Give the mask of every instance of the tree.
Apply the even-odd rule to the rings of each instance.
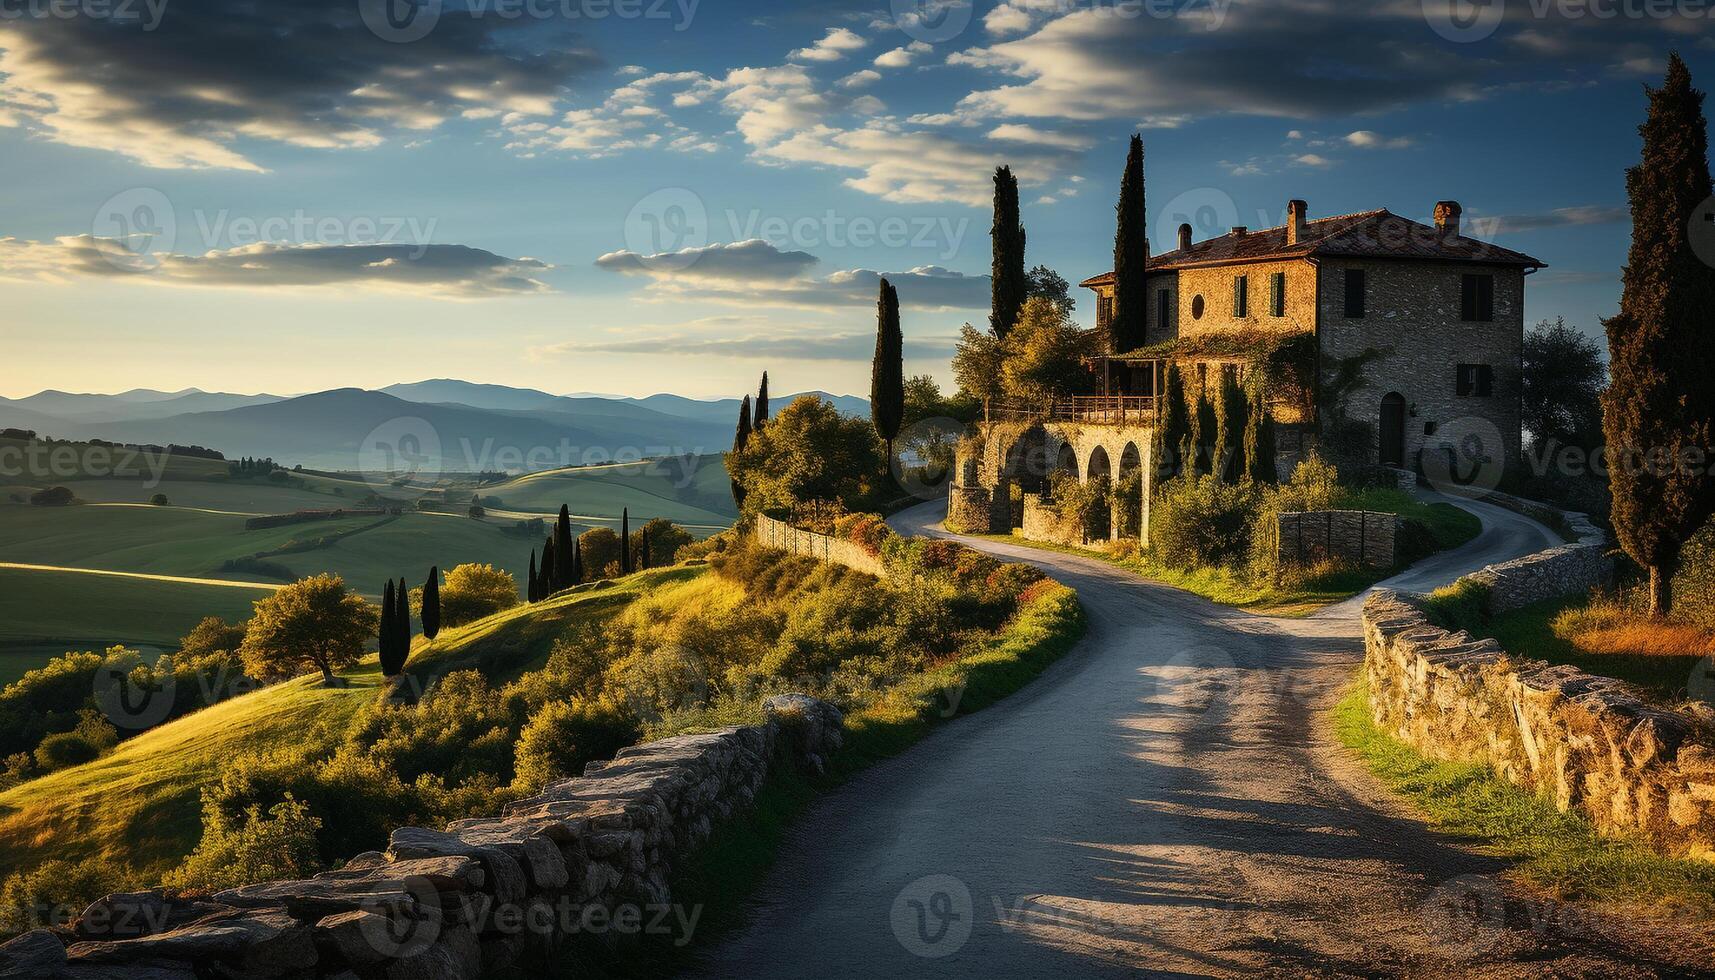
[[[393,580],[389,579],[386,584],[380,609],[377,634],[378,640],[378,655],[384,676],[392,676],[394,672],[389,669],[396,659],[396,639],[397,633],[394,621],[396,614],[395,590]]]
[[[180,648],[175,655],[175,661],[180,663],[203,659],[216,654],[237,654],[243,643],[246,633],[246,624],[231,625],[220,617],[210,616],[203,619],[187,634],[180,640]]]
[[[551,534],[546,538],[543,548],[541,561],[538,567],[538,588],[539,598],[545,599],[559,589],[554,577],[555,555],[555,535]]]
[[[1029,286],[1024,265],[1026,232],[1020,222],[1018,184],[1009,167],[1003,166],[996,169],[994,179],[993,223],[991,227],[992,258],[991,263],[991,305],[990,328],[995,336],[1004,340],[1014,327],[1027,296]]]
[[[536,560],[536,550],[532,549],[528,566],[527,593],[527,601],[531,603],[538,602],[542,598]],[[425,633],[428,627],[425,623]]]
[[[556,525],[554,539],[553,588],[558,591],[578,584],[579,578],[574,574],[572,552],[572,534],[568,507],[564,503],[560,509]]]
[[[240,651],[247,675],[260,679],[287,677],[307,668],[321,671],[325,684],[334,684],[333,671],[354,664],[362,657],[366,640],[377,632],[379,612],[359,596],[350,593],[338,575],[324,574],[294,582],[257,602]]]
[[[647,571],[650,567],[649,537],[647,530],[639,530],[639,542],[637,564],[639,571]]]
[[[983,404],[985,411],[990,402],[1004,394],[1002,371],[1005,357],[1004,344],[992,334],[967,323],[961,327],[960,337],[951,363],[955,380],[963,394]]]
[[[57,486],[36,491],[30,495],[29,500],[32,505],[43,506],[64,506],[72,504],[75,500],[75,496],[69,488],[62,486]]]
[[[150,503],[155,506],[170,506],[170,501],[167,495],[163,493],[156,493],[150,498]]]
[[[1116,209],[1117,222],[1114,252],[1114,291],[1108,323],[1108,347],[1111,352],[1121,353],[1135,350],[1146,345],[1146,264],[1148,248],[1145,213],[1143,149],[1140,135],[1133,134],[1131,140]]]
[[[1235,484],[1240,482],[1247,470],[1244,454],[1244,441],[1247,428],[1247,400],[1233,369],[1224,368],[1219,371],[1220,378],[1215,408],[1217,432],[1216,454],[1213,458],[1212,467],[1223,483]]]
[[[1626,173],[1634,229],[1618,315],[1606,321],[1612,382],[1603,400],[1615,534],[1628,555],[1649,570],[1650,613],[1665,614],[1672,608],[1671,584],[1683,543],[1709,517],[1715,496],[1706,472],[1715,404],[1715,387],[1708,382],[1715,365],[1715,334],[1709,330],[1708,311],[1715,308],[1715,278],[1692,250],[1688,232],[1697,207],[1712,194],[1702,93],[1692,88],[1688,69],[1677,53],[1671,55],[1664,86],[1647,90],[1649,113],[1640,130],[1643,140],[1641,162]],[[1684,465],[1696,457],[1702,465]]]
[[[765,370],[762,375],[756,400],[754,404],[754,418],[752,426],[752,432],[762,429],[769,416],[768,374]]]
[[[437,566],[431,568],[424,586],[424,594],[421,618],[423,636],[432,641],[438,634],[441,623],[441,615],[439,589],[440,574]],[[535,570],[533,550],[532,555],[531,570],[533,575]]]
[[[588,529],[577,539],[577,546],[588,578],[592,580],[601,578],[609,564],[617,564],[622,550],[620,538],[612,529],[601,527]]]
[[[622,515],[621,528],[619,537],[622,544],[619,558],[621,575],[629,575],[632,570],[628,508],[622,508]]]
[[[873,502],[881,472],[881,446],[870,423],[841,415],[832,404],[809,394],[794,400],[763,430],[754,431],[748,449],[729,467],[746,488],[746,508],[752,512],[775,508],[789,508],[798,503],[812,500],[841,501],[851,510],[867,509]]]
[[[742,399],[739,411],[739,416],[732,451],[733,456],[742,453],[748,442],[752,429],[751,413],[752,411],[750,398],[748,394]],[[737,480],[731,480],[731,490],[735,503],[742,507],[743,503],[743,489]]]
[[[585,568],[582,555],[582,544],[581,539],[574,539],[572,543],[572,566],[573,584],[581,583],[585,577]]]
[[[1271,485],[1279,482],[1276,460],[1277,452],[1274,421],[1267,404],[1267,387],[1261,372],[1257,371],[1250,388],[1244,444],[1247,479],[1254,483]]]
[[[1600,403],[1607,375],[1599,345],[1558,317],[1552,322],[1543,320],[1525,335],[1523,345],[1521,391],[1523,423],[1541,453],[1553,452],[1556,445],[1575,446],[1591,452],[1600,445],[1602,420]]]
[[[1211,474],[1219,433],[1219,425],[1215,407],[1205,385],[1199,385],[1196,395],[1196,408],[1193,427],[1193,454],[1192,463],[1194,472],[1200,476]]]
[[[1181,371],[1177,363],[1170,363],[1165,370],[1164,390],[1159,415],[1158,457],[1164,465],[1161,471],[1166,479],[1183,473],[1192,452],[1191,421],[1188,410]]]
[[[405,580],[401,578],[394,593],[395,608],[392,623],[394,634],[391,661],[383,660],[382,667],[384,676],[399,676],[410,656],[413,633],[411,623],[411,598],[409,589]]]
[[[1071,287],[1069,282],[1052,269],[1040,264],[1026,273],[1027,287],[1027,297],[1040,297],[1048,299],[1058,305],[1069,315],[1075,311],[1076,303],[1070,292]]]
[[[457,566],[447,573],[445,583],[440,589],[441,616],[445,626],[457,627],[519,605],[518,585],[511,574],[490,564],[466,563]],[[420,604],[422,596],[420,592],[417,598]]]
[[[649,558],[644,567],[659,567],[673,564],[681,547],[693,543],[695,539],[688,531],[663,518],[653,518],[641,528],[640,535],[646,535],[646,547],[643,552]]]
[[[879,285],[877,338],[872,365],[871,413],[876,432],[886,446],[886,462],[889,466],[893,457],[893,443],[900,431],[905,409],[905,399],[902,354],[902,338],[897,291],[884,277]]]
[[[1006,340],[1007,353],[1002,368],[1003,385],[1008,396],[1043,405],[1056,397],[1082,393],[1089,389],[1090,377],[1082,362],[1089,353],[1088,335],[1077,329],[1062,309],[1044,298],[1033,298],[1026,301],[1014,331]]]

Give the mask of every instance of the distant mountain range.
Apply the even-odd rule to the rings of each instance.
[[[45,437],[140,443],[198,445],[219,450],[229,457],[256,456],[315,469],[350,470],[384,468],[391,448],[429,456],[431,465],[446,471],[544,469],[606,458],[718,452],[730,447],[739,399],[697,400],[665,393],[639,398],[556,395],[538,390],[438,379],[368,390],[347,388],[294,396],[138,389],[114,395],[46,391],[21,399],[0,399],[0,428],[30,429]],[[811,391],[848,415],[868,416],[866,399]],[[775,411],[799,395],[772,397]]]

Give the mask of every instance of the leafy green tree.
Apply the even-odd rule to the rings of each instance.
[[[1171,478],[1183,472],[1193,451],[1192,428],[1181,371],[1177,363],[1170,363],[1166,369],[1159,416],[1158,458],[1163,478]]]
[[[1250,388],[1244,444],[1247,480],[1258,484],[1271,485],[1279,482],[1276,460],[1277,450],[1275,424],[1267,403],[1267,387],[1260,371],[1254,373]]]
[[[1005,356],[1005,348],[1002,342],[991,333],[967,323],[961,327],[960,336],[951,364],[955,380],[963,394],[987,407],[993,400],[1002,397],[1005,392],[1002,373]]]
[[[842,501],[851,510],[866,509],[873,501],[881,471],[881,446],[870,423],[842,416],[832,404],[808,394],[793,401],[763,430],[754,431],[747,450],[736,458],[733,475],[745,485],[747,510],[786,508],[811,500]]]
[[[527,584],[527,601],[531,603],[539,602],[541,598],[540,585],[536,559],[536,550],[532,549],[529,560]],[[427,635],[427,627],[425,623],[425,632]]]
[[[1146,226],[1142,136],[1134,134],[1131,139],[1116,210],[1117,218],[1114,252],[1114,291],[1108,323],[1109,351],[1120,353],[1136,350],[1146,345],[1147,290],[1146,285],[1147,233]]]
[[[586,577],[581,538],[572,540],[572,569],[574,584],[582,582]]]
[[[688,531],[663,518],[653,518],[640,529],[640,535],[646,535],[647,548],[643,551],[648,557],[647,567],[660,567],[674,564],[680,548],[693,543],[695,539]]]
[[[991,305],[990,330],[998,338],[1005,339],[1014,327],[1027,296],[1029,287],[1024,264],[1026,245],[1025,231],[1020,221],[1018,182],[1009,167],[996,168],[994,179],[993,223],[991,229],[992,258],[991,271]]]
[[[587,579],[594,580],[602,578],[609,566],[618,566],[622,549],[619,535],[611,528],[599,527],[589,529],[579,536],[577,543]]]
[[[619,558],[621,575],[629,575],[632,571],[632,550],[630,546],[631,538],[629,527],[629,519],[628,508],[622,508],[622,515],[621,528],[619,537],[622,544]]]
[[[520,600],[516,581],[510,573],[486,563],[465,563],[457,566],[447,573],[445,582],[440,591],[442,625],[450,627],[460,626],[518,605]],[[420,604],[421,592],[415,597]]]
[[[437,566],[431,568],[424,586],[424,594],[421,618],[423,635],[431,641],[437,636],[440,629],[440,574]],[[534,552],[532,552],[532,572],[534,569]]]
[[[560,509],[554,534],[553,589],[562,590],[578,583],[579,579],[574,573],[573,562],[572,534],[568,507],[564,503]]]
[[[1048,299],[1053,302],[1069,315],[1075,311],[1076,305],[1075,299],[1071,296],[1071,284],[1051,268],[1040,264],[1027,272],[1027,297],[1040,297]]]
[[[546,599],[558,590],[559,586],[554,577],[554,567],[556,563],[555,552],[555,534],[550,534],[545,541],[542,553],[542,559],[538,567],[538,590],[539,598]]]
[[[1196,409],[1193,433],[1194,450],[1193,469],[1198,476],[1211,475],[1219,436],[1219,424],[1215,407],[1209,396],[1206,385],[1199,385],[1196,394]]]
[[[235,654],[241,647],[246,634],[246,626],[242,624],[230,624],[220,617],[210,616],[203,619],[187,634],[180,641],[180,648],[175,656],[179,661],[198,660],[218,654]]]
[[[1003,388],[1009,396],[1037,404],[1045,404],[1055,398],[1087,392],[1090,386],[1090,376],[1083,362],[1090,353],[1089,336],[1077,328],[1063,310],[1047,299],[1033,298],[1026,301],[1015,328],[1006,341],[1007,352],[1002,369]]]
[[[879,285],[877,339],[872,364],[872,385],[870,403],[872,418],[876,431],[886,446],[886,459],[890,466],[893,455],[893,443],[900,431],[905,409],[902,338],[897,291],[884,277]]]
[[[1689,231],[1698,207],[1712,195],[1702,93],[1692,88],[1689,71],[1677,53],[1671,56],[1664,86],[1648,90],[1649,114],[1640,130],[1643,140],[1642,160],[1626,174],[1634,229],[1618,315],[1606,321],[1612,381],[1603,400],[1615,534],[1629,556],[1649,570],[1649,607],[1652,614],[1666,614],[1672,607],[1671,585],[1683,544],[1709,516],[1715,501],[1707,466],[1715,404],[1715,333],[1710,330],[1709,313],[1715,306],[1715,277],[1692,250]]]
[[[325,684],[334,684],[334,671],[354,664],[362,657],[367,638],[377,632],[379,612],[361,597],[351,593],[338,575],[324,574],[297,581],[256,602],[240,653],[247,675],[260,679],[288,677],[307,669],[320,670]]]
[[[1574,446],[1591,452],[1601,444],[1602,432],[1601,400],[1606,384],[1606,369],[1599,346],[1578,329],[1557,317],[1553,322],[1543,320],[1525,334],[1523,346],[1521,392],[1523,422],[1539,452],[1552,453],[1556,446]]]
[[[394,622],[396,632],[395,651],[396,662],[392,665],[394,669],[388,676],[394,676],[401,672],[410,654],[413,634],[411,616],[411,598],[409,589],[405,580],[401,578],[395,591],[396,610]]]
[[[204,803],[203,838],[185,862],[167,876],[165,884],[173,888],[207,892],[264,881],[306,878],[322,868],[317,837],[323,821],[309,812],[308,806],[288,794],[264,815],[259,805],[249,807],[236,821],[227,817],[220,807]]]

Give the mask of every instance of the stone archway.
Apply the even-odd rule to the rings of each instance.
[[[1126,443],[1121,454],[1119,467],[1115,479],[1113,514],[1114,537],[1136,538],[1141,532],[1143,482],[1142,455],[1136,441]]]
[[[1100,490],[1104,499],[1108,496],[1112,485],[1112,468],[1107,450],[1101,446],[1097,446],[1090,451],[1085,471],[1085,482]],[[1086,517],[1084,531],[1086,539],[1095,541],[1106,540],[1112,537],[1113,527],[1111,504],[1104,502],[1093,507]]]

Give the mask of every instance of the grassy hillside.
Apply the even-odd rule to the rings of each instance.
[[[0,794],[0,876],[52,856],[76,859],[101,855],[135,867],[148,878],[167,870],[194,847],[200,835],[200,790],[237,756],[284,746],[302,747],[335,741],[360,706],[376,695],[382,681],[376,661],[372,658],[340,675],[348,686],[328,689],[313,677],[303,677],[219,704],[140,735],[99,760],[29,782]],[[419,678],[472,667],[501,680],[544,660],[554,639],[572,622],[607,617],[660,583],[697,577],[702,568],[677,568],[644,573],[617,584],[585,588],[533,606],[522,606],[461,628],[445,630],[432,644],[418,638],[410,669]]]
[[[507,482],[482,488],[482,497],[499,497],[501,508],[508,511],[554,512],[564,503],[575,514],[616,518],[627,507],[634,519],[665,518],[684,525],[729,526],[736,518],[736,508],[731,497],[730,482],[720,455],[708,455],[678,459],[554,470],[521,476]]]
[[[267,595],[266,590],[143,580],[69,572],[24,571],[0,568],[0,656],[8,665],[0,668],[0,678],[14,664],[37,658],[21,669],[29,669],[67,649],[99,649],[117,643],[174,648],[185,633],[205,616],[216,615],[239,620],[249,617],[252,602]]]

